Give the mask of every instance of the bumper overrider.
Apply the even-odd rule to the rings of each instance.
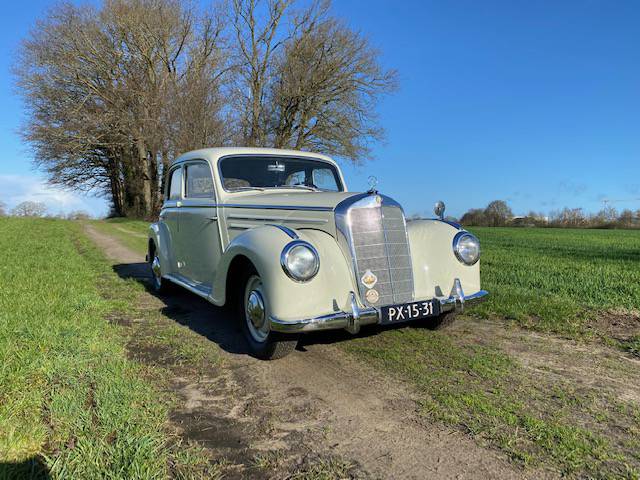
[[[355,293],[350,292],[350,312],[342,311],[312,318],[296,320],[283,320],[270,316],[271,330],[283,333],[302,333],[316,331],[336,329],[344,329],[353,334],[358,333],[362,325],[378,324],[382,323],[380,310],[371,307],[361,308],[358,304]],[[489,292],[482,290],[470,295],[464,295],[459,279],[456,278],[451,293],[449,297],[439,297],[421,300],[432,300],[440,304],[440,313],[445,313],[453,311],[460,313],[464,311],[465,307],[480,303],[486,299]]]

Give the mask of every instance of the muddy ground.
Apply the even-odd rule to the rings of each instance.
[[[348,334],[337,332],[305,337],[297,351],[280,361],[263,362],[249,356],[233,315],[185,291],[178,291],[170,296],[158,297],[148,291],[139,298],[139,310],[159,314],[146,316],[149,320],[142,331],[153,336],[154,322],[170,320],[184,326],[210,342],[210,348],[220,352],[221,361],[202,366],[197,371],[182,367],[170,368],[169,384],[180,400],[171,415],[172,424],[186,442],[195,442],[205,448],[211,459],[224,465],[225,478],[289,478],[293,472],[304,471],[320,464],[335,475],[359,478],[535,478],[555,476],[554,472],[523,470],[509,462],[502,453],[479,445],[462,432],[429,422],[417,413],[416,396],[411,388],[343,352],[335,345],[350,339]],[[454,328],[478,335],[478,341],[498,343],[530,369],[550,375],[574,376],[577,381],[601,381],[627,398],[640,399],[639,378],[603,378],[598,375],[598,362],[576,362],[575,359],[594,355],[569,341],[555,340],[528,332],[500,328],[491,322],[466,319]],[[87,225],[87,233],[104,251],[120,276],[146,281],[149,271],[142,257],[110,237]],[[167,352],[146,346],[144,342],[132,341],[130,347],[132,356],[150,364],[163,364]],[[132,316],[140,317],[140,312],[132,312]]]

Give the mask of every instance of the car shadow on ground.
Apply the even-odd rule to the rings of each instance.
[[[151,286],[151,274],[147,262],[119,264],[113,266],[114,272],[124,279],[134,279],[144,285],[146,291],[161,301],[164,305],[160,310],[162,314],[214,342],[227,352],[237,354],[249,354],[248,346],[241,332],[241,325],[231,308],[223,307],[218,307],[198,296],[178,286],[174,286],[169,294],[159,295]],[[301,335],[297,350],[304,352],[308,346],[319,344],[333,344],[351,340],[357,337],[365,337],[375,335],[385,330],[408,328],[425,328],[420,323],[414,323],[381,327],[377,325],[364,326],[358,334],[353,335],[344,330],[334,330],[310,333]]]
[[[44,460],[41,457],[37,456],[20,462],[0,462],[0,479],[19,479],[42,480],[47,480],[51,478],[48,468]]]

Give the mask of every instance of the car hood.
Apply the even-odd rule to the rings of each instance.
[[[252,208],[261,207],[269,209],[279,209],[280,206],[283,210],[302,210],[331,211],[338,204],[345,199],[358,194],[353,192],[316,192],[308,191],[278,192],[253,192],[230,196],[222,206],[241,207],[245,205]]]
[[[357,194],[350,192],[321,192],[301,191],[257,192],[253,191],[230,196],[222,205],[223,209],[221,216],[226,226],[227,241],[231,241],[237,236],[248,229],[267,224],[280,224],[295,229],[314,229],[324,231],[336,237],[336,226],[334,214],[334,209],[340,202]]]

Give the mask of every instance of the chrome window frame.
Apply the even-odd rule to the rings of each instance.
[[[165,202],[172,201],[181,201],[184,197],[184,187],[185,189],[184,180],[183,163],[181,163],[172,165],[168,173],[168,179],[166,187],[165,198]],[[172,198],[170,197],[172,182],[172,177],[176,170],[181,169],[181,180],[180,193],[179,198]]]
[[[201,158],[195,158],[182,161],[179,163],[183,169],[183,194],[182,198],[186,200],[194,201],[195,202],[199,200],[202,201],[208,201],[212,200],[215,202],[217,198],[214,174],[213,170],[209,161]],[[209,173],[211,177],[212,187],[212,195],[207,197],[189,197],[187,189],[187,171],[189,166],[195,164],[204,164],[207,166]]]

